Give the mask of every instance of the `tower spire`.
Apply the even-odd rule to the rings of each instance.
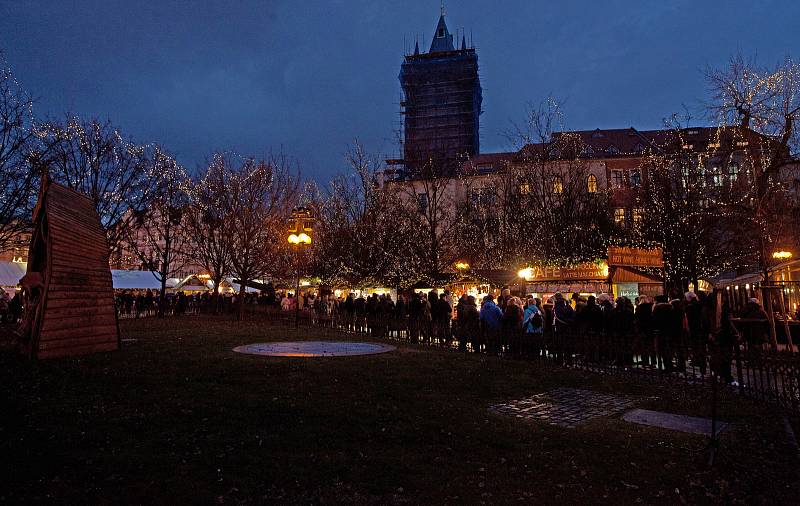
[[[440,13],[441,17],[444,17],[446,13],[445,10],[444,0],[441,0],[440,5]]]
[[[442,0],[441,14],[436,28],[434,34],[430,48],[429,53],[451,51],[455,50],[453,43],[453,36],[449,31],[445,22],[444,7],[444,3]]]

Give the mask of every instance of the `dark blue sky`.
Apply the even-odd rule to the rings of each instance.
[[[439,1],[301,1],[235,0],[207,2],[97,0],[69,1],[0,0],[0,45],[22,84],[37,98],[36,111],[39,116],[60,116],[66,111],[109,119],[137,141],[163,143],[190,169],[195,169],[214,149],[234,149],[243,154],[259,155],[279,150],[299,160],[305,174],[323,181],[344,169],[343,153],[356,136],[371,150],[389,157],[397,151],[394,131],[398,128],[400,91],[397,77],[406,40],[424,32],[427,46],[439,16]],[[565,101],[569,128],[660,127],[661,119],[685,105],[699,111],[706,90],[701,71],[708,65],[722,66],[733,53],[756,54],[760,63],[771,65],[788,54],[800,58],[800,39],[796,34],[800,3],[795,1],[549,1],[447,1],[447,21],[452,32],[463,27],[472,32],[478,50],[484,92],[481,149],[483,153],[508,147],[502,134],[513,120],[521,120],[526,102],[539,102],[550,93]]]

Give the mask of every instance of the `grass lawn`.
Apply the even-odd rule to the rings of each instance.
[[[121,322],[122,337],[137,339],[116,352],[75,359],[27,362],[7,350],[0,352],[0,446],[2,481],[0,503],[118,504],[137,503],[197,504],[326,503],[369,504],[637,503],[797,503],[796,463],[787,444],[782,420],[772,412],[737,398],[723,398],[719,417],[735,424],[723,435],[717,465],[708,468],[705,438],[630,424],[616,417],[599,418],[571,430],[488,413],[487,406],[563,386],[640,396],[639,407],[703,416],[711,414],[707,394],[595,375],[524,362],[407,345],[384,355],[314,359],[261,357],[232,353],[233,346],[256,342],[335,337],[309,329],[294,331],[254,319],[243,323],[206,317]]]

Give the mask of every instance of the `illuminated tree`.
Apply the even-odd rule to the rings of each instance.
[[[127,244],[146,268],[152,272],[161,285],[161,295],[165,293],[167,279],[181,271],[187,263],[191,236],[185,226],[186,220],[185,216],[189,203],[188,186],[188,178],[183,168],[171,157],[156,146],[151,160],[149,171],[154,182],[152,197],[146,209],[134,211],[130,226],[125,228]],[[158,314],[163,315],[163,304],[165,300],[162,296]]]
[[[386,190],[396,192],[399,213],[395,213],[398,226],[405,230],[409,229],[415,231],[405,246],[407,253],[404,279],[408,282],[419,280],[433,281],[441,273],[450,268],[461,253],[458,242],[458,232],[465,208],[460,205],[459,194],[463,189],[463,181],[456,175],[444,174],[435,160],[430,160],[423,165],[411,169],[404,180],[400,183],[387,185]]]
[[[529,107],[524,122],[507,135],[520,148],[514,160],[506,164],[497,179],[501,198],[496,208],[497,236],[496,246],[490,252],[504,260],[506,267],[532,262],[565,266],[594,260],[605,255],[612,228],[611,218],[608,212],[608,194],[595,184],[590,188],[589,179],[592,174],[590,163],[590,154],[579,136],[566,130],[559,104],[552,97],[536,107]]]
[[[274,157],[265,161],[252,158],[239,159],[231,155],[219,157],[218,163],[224,163],[224,184],[228,191],[225,203],[224,224],[230,228],[231,273],[238,278],[240,283],[239,306],[239,318],[243,318],[244,300],[247,283],[268,274],[286,273],[290,255],[286,242],[286,220],[299,195],[299,178],[292,173],[286,158]]]
[[[652,243],[662,248],[665,265],[664,269],[667,286],[686,291],[690,282],[697,286],[699,279],[711,278],[737,265],[743,252],[730,228],[721,225],[721,216],[729,211],[730,206],[738,197],[740,186],[735,179],[732,185],[727,166],[723,169],[720,154],[715,152],[713,147],[709,150],[696,144],[689,133],[697,130],[680,127],[677,123],[668,132],[662,144],[650,146],[639,168],[646,174],[640,206],[645,210],[640,225],[630,230],[634,247]],[[645,243],[639,244],[636,239]]]
[[[38,126],[37,133],[44,146],[45,159],[53,180],[86,195],[93,200],[108,241],[112,254],[117,253],[128,232],[128,228],[137,215],[146,209],[152,198],[157,180],[151,173],[154,147],[137,145],[126,139],[108,122],[102,123],[96,119],[85,121],[75,116],[67,116],[63,122],[51,121]]]
[[[405,249],[409,235],[402,214],[397,210],[400,203],[395,193],[380,187],[379,180],[383,171],[383,166],[379,159],[369,155],[357,140],[345,156],[350,167],[349,173],[334,178],[317,208],[319,219],[315,232],[317,239],[314,244],[315,260],[315,272],[329,283],[346,283],[353,287],[387,283],[399,284],[407,272]]]
[[[786,205],[792,202],[797,190],[792,186],[797,179],[797,157],[800,140],[797,123],[800,118],[800,64],[788,57],[771,69],[758,66],[754,60],[747,61],[740,55],[731,59],[726,69],[708,69],[706,76],[713,96],[708,108],[716,117],[721,127],[726,127],[734,134],[729,141],[745,155],[743,165],[751,171],[748,175],[752,185],[752,193],[731,209],[744,226],[742,239],[753,243],[748,247],[755,252],[754,264],[758,265],[765,279],[772,264],[771,250],[782,241],[793,240],[797,244],[796,212]]]
[[[231,227],[227,226],[227,210],[228,192],[225,160],[223,155],[214,153],[203,175],[198,181],[190,183],[191,203],[186,212],[186,229],[192,239],[192,246],[189,253],[193,260],[207,270],[217,292],[223,279],[231,272]]]
[[[29,95],[22,90],[0,54],[0,252],[12,247],[18,234],[29,226],[35,184],[37,175],[32,167],[35,157],[35,139],[31,130],[32,118],[32,101]]]

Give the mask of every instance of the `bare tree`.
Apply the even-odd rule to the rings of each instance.
[[[738,186],[729,184],[722,185],[723,172],[714,168],[718,166],[713,152],[696,146],[688,133],[691,129],[683,128],[674,118],[664,141],[650,148],[643,158],[640,169],[647,174],[641,205],[646,210],[641,223],[633,232],[635,240],[658,244],[663,250],[666,286],[685,291],[691,282],[697,288],[699,279],[713,277],[734,266],[742,253],[741,244],[732,244],[734,237],[727,228],[720,225],[724,213],[732,201],[731,197]],[[727,169],[723,175],[728,180]]]
[[[225,222],[231,231],[230,245],[232,272],[240,281],[239,318],[243,317],[245,295],[247,283],[269,273],[285,272],[287,254],[285,237],[286,219],[299,194],[299,178],[291,172],[288,161],[283,157],[274,157],[267,161],[248,158],[235,162],[232,155],[225,157],[226,186],[228,190],[226,205]]]
[[[792,218],[785,208],[775,209],[775,204],[785,198],[788,191],[794,191],[786,184],[796,177],[797,157],[800,140],[797,123],[800,118],[800,64],[788,57],[771,69],[758,66],[754,59],[748,60],[739,55],[732,58],[725,69],[709,68],[705,74],[713,97],[708,108],[722,127],[735,127],[733,145],[746,154],[746,166],[753,170],[750,175],[753,192],[742,203],[740,216],[752,225],[743,237],[754,239],[758,266],[766,280],[772,263],[771,249],[788,235],[796,235],[796,230],[781,230]],[[781,218],[776,220],[776,211]]]
[[[129,226],[124,229],[126,233],[125,238],[132,251],[161,284],[161,303],[159,307],[159,316],[163,315],[163,305],[167,279],[184,269],[188,259],[187,251],[191,237],[184,225],[186,221],[185,215],[189,204],[187,189],[188,178],[183,168],[171,157],[156,146],[151,162],[150,172],[155,182],[152,197],[147,208],[131,212],[133,216]]]
[[[231,271],[231,227],[227,226],[226,220],[228,193],[225,159],[221,154],[214,154],[200,180],[192,183],[190,187],[191,203],[186,214],[186,231],[193,238],[189,256],[207,270],[210,275],[217,294],[222,281]]]
[[[608,194],[599,185],[590,183],[590,153],[580,137],[565,128],[559,103],[552,97],[535,107],[529,106],[525,121],[507,135],[519,149],[513,168],[507,165],[501,188],[507,201],[502,210],[499,229],[501,248],[508,259],[516,261],[514,253],[522,251],[528,259],[543,259],[559,265],[570,265],[593,260],[605,256],[612,229],[611,219],[608,212]]]
[[[102,123],[95,119],[86,121],[74,116],[67,116],[63,122],[52,121],[37,126],[37,134],[44,145],[45,159],[53,180],[88,196],[93,200],[106,234],[112,254],[117,252],[126,236],[128,227],[136,215],[146,209],[153,195],[155,183],[151,173],[152,147],[137,145],[126,139],[108,122]]]
[[[404,271],[404,252],[408,236],[398,209],[399,203],[395,193],[381,188],[379,182],[384,167],[377,157],[370,156],[357,140],[345,155],[351,172],[334,178],[318,206],[319,214],[315,245],[315,271],[329,282],[345,282],[353,286],[366,285],[374,283],[399,283]]]
[[[405,247],[407,253],[405,281],[412,282],[416,279],[431,281],[452,265],[462,252],[458,249],[458,232],[464,209],[459,205],[460,194],[463,190],[463,182],[458,174],[452,174],[442,170],[440,165],[434,160],[430,160],[426,163],[411,170],[404,181],[388,185],[387,190],[397,192],[399,203],[398,224],[416,231]]]
[[[35,145],[35,139],[31,130],[32,118],[32,101],[29,95],[22,90],[0,54],[0,252],[10,248],[18,234],[29,226],[33,191],[36,182],[31,159]]]

